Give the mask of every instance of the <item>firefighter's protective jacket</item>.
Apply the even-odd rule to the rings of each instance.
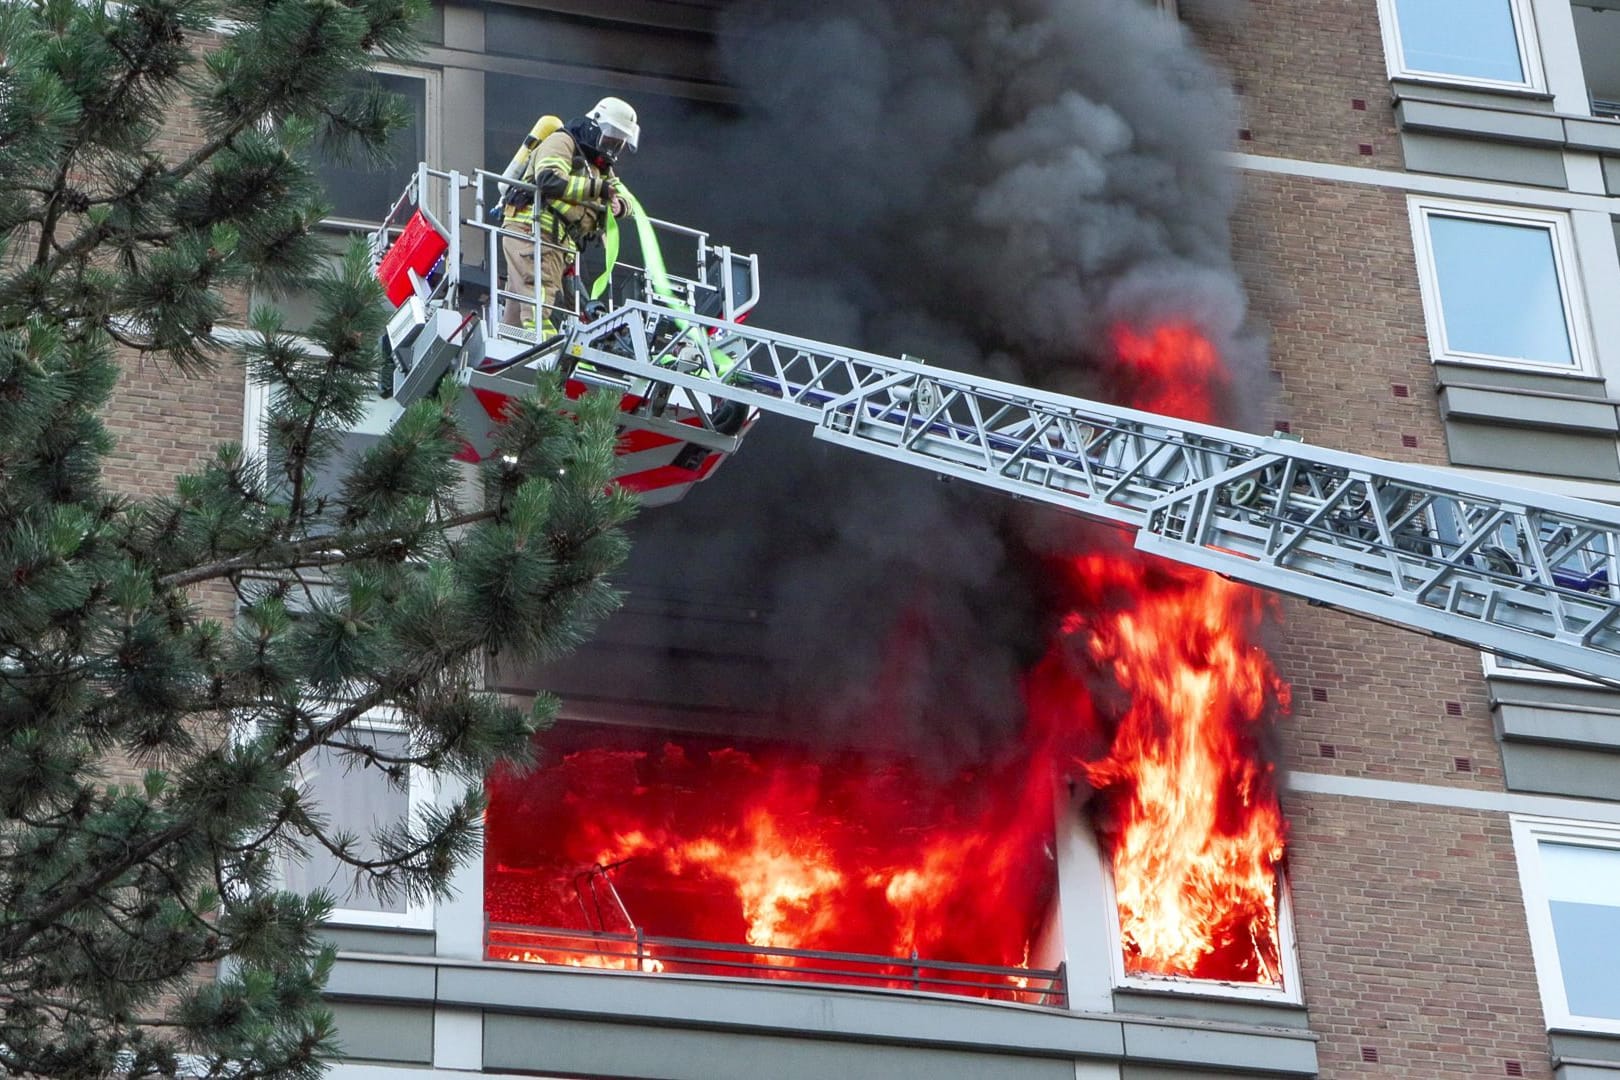
[[[612,174],[610,169],[597,169],[580,150],[576,141],[567,130],[558,130],[544,140],[533,152],[524,179],[535,184],[538,191],[540,235],[571,251],[601,232],[612,192],[608,181]],[[533,222],[535,209],[532,204],[508,214],[507,222]]]

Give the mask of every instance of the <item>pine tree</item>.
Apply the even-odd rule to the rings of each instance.
[[[357,460],[339,455],[340,435],[373,391],[385,305],[361,250],[329,269],[311,229],[323,214],[310,157],[318,150],[379,151],[403,114],[363,73],[375,58],[409,55],[422,0],[15,0],[0,7],[0,973],[0,1071],[17,1076],[317,1075],[334,1039],[319,993],[333,959],[316,932],[333,899],[278,891],[278,863],[292,852],[324,849],[381,896],[442,896],[451,868],[478,843],[482,775],[498,761],[522,760],[551,706],[516,710],[481,689],[491,657],[524,662],[566,650],[617,600],[603,576],[623,559],[629,497],[610,488],[614,401],[564,402],[554,384],[514,408],[491,464],[467,484],[452,457],[461,444],[447,399],[421,401]],[[227,445],[163,499],[142,501],[110,492],[101,474],[113,440],[99,417],[122,363],[164,364],[179,377],[236,362],[268,390],[267,455]],[[471,795],[364,839],[344,832],[299,790],[299,762],[319,746],[402,784],[413,766],[471,780]],[[290,334],[272,309],[252,312],[250,345],[234,358],[215,334],[235,296],[298,287],[320,296],[321,315],[307,338]],[[393,710],[410,735],[407,750],[358,737],[355,722],[377,709]],[[159,139],[171,115],[193,109],[201,137],[180,153]],[[229,619],[204,615],[209,592],[234,599]],[[118,763],[144,768],[144,783],[112,783]]]

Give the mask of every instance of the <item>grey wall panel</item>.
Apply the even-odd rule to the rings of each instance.
[[[1441,360],[1434,363],[1437,384],[1443,387],[1451,386],[1484,389],[1527,390],[1569,397],[1603,399],[1607,392],[1602,376],[1541,373],[1533,371],[1457,364]]]
[[[1212,1071],[1125,1064],[1121,1067],[1120,1080],[1225,1080],[1246,1077],[1246,1074],[1227,1071]]]
[[[432,956],[435,952],[435,935],[431,932],[351,927],[326,926],[321,929],[320,936],[341,951],[399,955]]]
[[[1515,141],[1562,145],[1564,137],[1563,123],[1555,116],[1497,109],[1467,107],[1428,101],[1408,99],[1397,102],[1395,109],[1397,124],[1401,130],[1423,130],[1507,141]]]
[[[1555,1070],[1555,1080],[1620,1080],[1620,1066],[1610,1066],[1594,1063],[1566,1063]]]
[[[635,1016],[651,1027],[735,1028],[847,1040],[898,1039],[940,1045],[958,1044],[966,1049],[1039,1048],[1048,1053],[1118,1057],[1124,1050],[1119,1024],[1109,1019],[1037,1009],[794,986],[768,986],[720,980],[697,980],[561,971],[536,972],[474,967],[446,967],[440,971],[439,1001],[476,1007],[567,1015]]]
[[[1175,992],[1156,993],[1131,990],[1114,990],[1113,997],[1115,1012],[1139,1016],[1191,1019],[1270,1027],[1305,1029],[1309,1026],[1308,1014],[1303,1006],[1293,1004],[1206,998]]]
[[[1565,117],[1564,122],[1566,143],[1573,148],[1613,152],[1620,152],[1620,126],[1611,121],[1582,119]]]
[[[435,999],[436,968],[429,964],[405,963],[344,959],[337,963],[326,988],[327,995],[340,998],[365,998],[418,1001],[430,1004]]]
[[[1612,157],[1604,157],[1602,161],[1606,189],[1609,194],[1620,194],[1620,158]]]
[[[651,1029],[582,1020],[490,1014],[485,1019],[484,1068],[675,1080],[821,1080],[831,1077],[879,1077],[894,1080],[1074,1080],[1072,1060],[892,1045],[843,1043],[822,1040],[688,1030]]]
[[[1127,1058],[1136,1061],[1184,1065],[1194,1063],[1203,1066],[1313,1076],[1317,1068],[1315,1039],[1260,1038],[1251,1033],[1210,1028],[1172,1027],[1127,1022],[1123,1025]]]
[[[1568,186],[1562,151],[1558,147],[1497,142],[1418,132],[1402,132],[1401,139],[1405,163],[1409,171],[1491,180],[1561,189]]]
[[[1440,389],[1439,400],[1441,416],[1447,420],[1482,420],[1494,423],[1596,433],[1611,437],[1620,431],[1615,407],[1604,399],[1583,400],[1570,396],[1543,396],[1512,391],[1462,386],[1447,386]]]
[[[1556,463],[1558,474],[1569,477],[1602,480],[1620,480],[1620,462],[1613,437],[1454,420],[1446,424],[1449,454],[1452,464],[1537,473],[1547,472],[1548,463]]]
[[[1499,702],[1493,710],[1498,736],[1511,741],[1522,741],[1564,745],[1610,752],[1620,752],[1620,696],[1609,703],[1611,708],[1543,706]]]
[[[1570,1059],[1611,1062],[1620,1069],[1620,1036],[1608,1036],[1559,1032],[1551,1032],[1549,1039],[1554,1059]]]
[[[1502,744],[1504,779],[1508,790],[1620,801],[1620,756],[1567,747],[1506,741]]]
[[[430,1006],[396,1006],[351,1002],[335,1002],[330,1005],[335,1018],[341,1058],[412,1064],[431,1064],[433,1059],[434,1009]]]
[[[1391,81],[1392,93],[1397,100],[1415,100],[1446,104],[1464,105],[1484,109],[1500,109],[1506,107],[1516,111],[1554,114],[1553,95],[1539,91],[1494,89],[1488,90],[1459,86],[1447,86],[1394,77]]]

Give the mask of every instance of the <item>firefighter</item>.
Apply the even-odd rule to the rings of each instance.
[[[539,251],[539,297],[544,305],[560,305],[563,277],[585,243],[601,234],[607,213],[620,218],[627,206],[615,188],[614,169],[622,153],[635,151],[640,136],[635,110],[620,98],[604,97],[584,117],[577,118],[544,139],[533,151],[522,179],[537,188]],[[504,218],[504,228],[531,236],[504,236],[501,241],[508,269],[510,291],[525,295],[535,295],[536,246],[532,239],[537,219],[535,203],[520,198],[508,204]],[[520,316],[512,308],[520,307],[523,326],[535,327],[532,306],[508,304],[503,321],[514,325]],[[537,336],[540,340],[556,332],[548,311],[541,313]]]

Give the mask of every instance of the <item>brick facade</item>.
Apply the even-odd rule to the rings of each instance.
[[[1289,869],[1304,993],[1323,1078],[1553,1076],[1553,1068],[1507,814],[1295,791],[1285,799],[1290,825]],[[1405,190],[1248,170],[1235,227],[1237,259],[1247,281],[1254,315],[1270,332],[1277,422],[1312,443],[1392,459],[1442,466],[1449,461],[1425,326]],[[1444,803],[1447,791],[1504,792],[1502,762],[1479,652],[1289,599],[1273,654],[1295,692],[1282,737],[1282,766],[1295,772],[1426,785]],[[1252,0],[1237,21],[1193,20],[1194,32],[1230,73],[1242,99],[1245,131],[1234,147],[1245,154],[1399,172],[1403,168],[1375,0]]]
[[[1296,795],[1287,801],[1293,836],[1290,863],[1303,984],[1324,1078],[1398,1077],[1427,1080],[1511,1075],[1507,1062],[1518,1062],[1525,1077],[1550,1078],[1551,1066],[1507,821],[1502,815],[1360,799]],[[1376,1052],[1377,1062],[1364,1059],[1363,1047]]]

